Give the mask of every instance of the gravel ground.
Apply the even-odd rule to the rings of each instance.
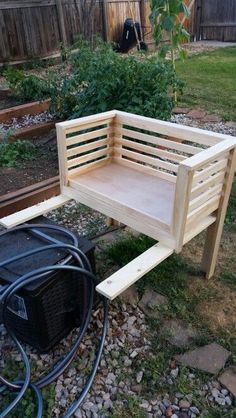
[[[20,118],[14,118],[4,123],[0,123],[0,131],[6,132],[10,129],[14,131],[18,130],[19,129],[42,123],[48,122],[53,120],[54,116],[47,111],[46,111],[36,115],[26,115]]]
[[[184,114],[180,114],[176,115],[173,115],[171,119],[171,123],[172,122],[193,127],[211,131],[218,133],[229,135],[236,136],[236,124],[234,124],[235,126],[234,127],[227,123],[221,122],[214,123],[204,122],[201,120],[194,119],[189,117]]]
[[[114,412],[118,413],[127,407],[129,400],[136,397],[138,403],[136,407],[142,411],[147,418],[163,417],[182,418],[195,418],[200,415],[201,411],[196,405],[194,399],[201,397],[210,405],[222,406],[222,415],[232,404],[232,398],[228,391],[213,379],[203,384],[196,375],[186,370],[184,376],[193,387],[192,393],[186,396],[180,392],[159,394],[154,392],[151,388],[158,376],[152,381],[148,382],[150,386],[150,392],[146,391],[145,396],[142,392],[142,385],[145,380],[145,373],[144,360],[148,357],[154,357],[157,353],[152,352],[151,343],[148,337],[148,327],[143,313],[137,306],[115,303],[110,306],[109,320],[110,326],[100,367],[92,389],[88,395],[81,409],[76,411],[75,418],[103,418],[112,417]],[[70,368],[58,378],[55,387],[55,402],[51,417],[53,418],[61,417],[63,413],[80,392],[86,380],[86,372],[94,358],[94,345],[102,325],[102,317],[99,309],[93,314],[93,322],[90,328],[90,333],[84,340],[77,357]],[[39,355],[27,345],[26,350],[34,369],[34,377],[40,376],[44,370],[48,370],[56,363],[61,355],[68,349],[78,330],[74,330],[68,337],[63,340],[57,348],[48,354]],[[9,350],[11,353],[11,358],[18,365],[21,360],[20,355],[15,351],[2,326],[0,342],[1,355],[0,366],[4,367],[9,359]],[[172,362],[166,374],[159,383],[171,387],[182,369]]]

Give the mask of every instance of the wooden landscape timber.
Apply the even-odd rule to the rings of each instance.
[[[25,116],[29,114],[33,116],[44,112],[48,110],[50,105],[50,99],[42,101],[37,101],[20,105],[5,109],[0,110],[0,123],[9,123],[12,119],[16,118],[20,118]],[[9,138],[9,141],[14,141],[20,139],[27,139],[37,137],[39,141],[41,136],[49,132],[53,129],[55,129],[55,125],[56,121],[48,121],[46,122],[39,123],[24,127],[14,130]],[[3,133],[0,137],[1,140]]]
[[[4,123],[9,121],[14,118],[19,118],[24,116],[28,114],[33,115],[35,115],[43,112],[49,110],[50,100],[45,100],[43,101],[37,101],[20,105],[0,110],[0,123]]]
[[[56,176],[37,183],[17,190],[4,195],[0,196],[0,209],[1,217],[4,217],[32,206],[41,202],[49,199],[60,194],[60,185],[59,176]]]
[[[203,258],[202,267],[208,278],[214,274],[217,259],[217,255],[236,164],[236,138],[225,135],[162,121],[114,110],[57,124],[61,194],[58,199],[52,198],[40,205],[1,219],[0,224],[10,227],[39,215],[58,206],[60,200],[73,199],[103,213],[107,216],[157,240],[156,245],[97,286],[97,291],[112,300],[147,272],[174,252],[180,252],[184,244],[204,230],[208,229]]]

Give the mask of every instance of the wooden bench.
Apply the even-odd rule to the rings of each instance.
[[[203,257],[202,268],[208,278],[214,274],[221,235],[236,164],[236,138],[224,135],[162,121],[114,110],[99,114],[57,124],[57,133],[62,197],[66,199],[70,198],[82,203],[157,240],[158,244],[101,283],[96,289],[112,300],[135,281],[174,252],[180,252],[183,245],[206,228],[208,232]],[[2,219],[1,223],[9,227],[14,218]]]

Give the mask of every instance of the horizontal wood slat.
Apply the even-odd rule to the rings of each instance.
[[[116,121],[124,125],[131,126],[141,129],[171,137],[195,143],[202,145],[211,146],[215,145],[219,143],[225,139],[224,135],[196,128],[184,126],[150,118],[132,114],[124,113],[126,112],[117,111]]]
[[[69,180],[77,176],[88,172],[96,168],[102,167],[103,166],[107,164],[111,161],[111,158],[108,156],[96,161],[90,162],[89,162],[85,165],[73,169],[73,167],[68,173]]]
[[[217,160],[226,156],[229,151],[235,148],[236,142],[236,138],[232,137],[233,138],[226,139],[222,142],[207,149],[202,151],[200,154],[192,156],[185,160],[183,164],[186,169],[189,170],[197,170],[207,165],[211,162],[213,162]]]
[[[84,142],[107,135],[110,133],[110,128],[106,127],[108,128],[105,128],[94,130],[90,132],[80,134],[70,138],[66,138],[66,146],[68,147],[74,145],[81,144],[79,143]]]
[[[114,148],[117,153],[120,152],[122,156],[125,156],[134,160],[137,161],[143,162],[151,165],[152,166],[158,167],[163,169],[177,173],[178,169],[178,166],[164,161],[158,159],[153,157],[149,157],[139,153],[132,151],[127,150],[123,148],[116,148],[117,147]]]
[[[84,155],[80,157],[69,160],[68,160],[67,164],[68,168],[75,167],[76,165],[80,165],[85,163],[96,159],[102,157],[108,156],[110,151],[111,153],[111,148],[109,147],[105,147],[107,148],[98,151],[92,152],[88,154]]]
[[[217,209],[219,205],[220,199],[220,195],[216,196],[214,196],[210,199],[204,204],[200,206],[192,212],[188,214],[187,219],[187,224],[189,224],[199,219],[203,216],[207,216],[214,212]]]
[[[189,214],[199,207],[205,203],[210,199],[215,196],[220,194],[222,190],[223,186],[223,184],[217,184],[217,185],[207,190],[208,191],[200,195],[191,201],[190,200],[189,209]]]
[[[105,280],[99,284],[96,288],[97,291],[106,297],[112,300],[134,283],[140,278],[151,270],[159,264],[173,253],[173,249],[169,248],[158,243],[133,260],[121,269]]]
[[[99,148],[106,145],[110,145],[111,143],[111,139],[107,138],[99,140],[75,147],[71,149],[67,150],[66,155],[68,158],[73,156],[76,155]]]
[[[202,151],[202,148],[195,147],[190,145],[187,145],[171,140],[158,137],[131,130],[132,129],[123,128],[120,132],[116,132],[116,133],[120,133],[121,135],[126,136],[130,138],[136,139],[156,145],[159,145],[167,148],[185,153],[191,155],[199,153]]]
[[[152,147],[147,145],[144,145],[136,141],[132,141],[122,138],[123,139],[118,139],[116,140],[116,144],[117,144],[134,149],[140,151],[142,151],[148,154],[157,156],[171,161],[178,162],[183,161],[184,158],[185,160],[185,157],[179,154],[166,151],[156,147]]]
[[[220,171],[223,171],[223,169],[226,169],[228,161],[228,160],[224,158],[224,159],[221,160],[208,166],[199,172],[196,172],[196,173],[193,178],[193,187],[203,180],[208,178],[212,175],[215,174]]]
[[[200,194],[204,192],[209,189],[209,188],[214,186],[214,185],[223,183],[224,177],[225,179],[225,172],[220,172],[212,176],[211,176],[205,181],[201,183],[200,183],[192,189],[190,197],[191,200],[198,196]]]

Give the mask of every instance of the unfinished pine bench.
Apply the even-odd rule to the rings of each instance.
[[[114,110],[57,124],[57,132],[61,186],[61,195],[57,197],[2,219],[2,225],[9,227],[28,220],[61,205],[70,199],[74,199],[128,226],[157,240],[158,243],[98,285],[96,290],[112,300],[146,273],[159,264],[174,252],[180,252],[184,244],[207,228],[207,233],[201,268],[209,279],[214,273],[221,235],[236,164],[236,138],[211,132]]]

